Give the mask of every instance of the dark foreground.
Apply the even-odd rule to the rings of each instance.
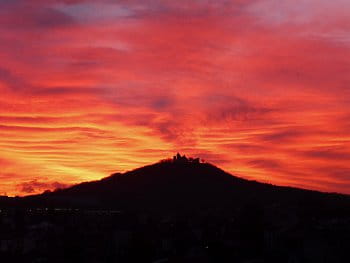
[[[280,262],[313,262],[322,263],[349,262],[350,234],[350,217],[336,218],[329,217],[319,218],[310,217],[307,213],[297,215],[292,211],[285,211],[285,214],[279,214],[271,207],[271,214],[252,204],[239,211],[203,211],[181,216],[173,215],[159,215],[142,213],[136,214],[129,214],[118,211],[98,210],[32,209],[3,209],[0,214],[0,254],[1,262]]]
[[[0,197],[0,262],[119,262],[222,262],[335,263],[350,262],[350,196],[324,193],[293,188],[274,186],[246,180],[231,175],[212,165],[178,155],[171,159],[122,174],[115,174],[99,181],[83,183],[67,189],[24,198]]]

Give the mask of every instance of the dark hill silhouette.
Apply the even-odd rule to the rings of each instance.
[[[247,262],[349,262],[350,204],[350,197],[346,195],[325,193],[288,187],[280,187],[247,180],[234,176],[208,163],[203,163],[198,160],[178,155],[171,159],[123,173],[117,173],[97,181],[82,183],[66,189],[20,198],[0,197],[0,244],[10,244],[1,246],[0,255],[4,262],[109,262]]]
[[[96,208],[110,208],[122,210],[150,210],[161,211],[168,210],[172,211],[185,210],[222,209],[245,206],[252,203],[257,203],[263,206],[300,207],[306,211],[312,208],[317,209],[318,213],[331,213],[346,210],[350,202],[350,197],[346,195],[334,194],[287,187],[282,187],[246,180],[232,175],[209,163],[202,163],[197,159],[188,158],[179,156],[173,159],[142,167],[122,174],[117,173],[97,181],[81,183],[70,188],[23,198],[18,198],[15,202],[20,206]]]

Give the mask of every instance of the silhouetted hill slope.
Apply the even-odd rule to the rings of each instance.
[[[303,207],[307,210],[314,207],[321,213],[327,213],[333,210],[347,210],[350,204],[350,196],[335,194],[330,194],[288,187],[280,187],[247,180],[233,176],[208,163],[166,161],[136,169],[122,174],[118,173],[97,181],[82,183],[67,189],[60,190],[50,193],[22,198],[17,202],[25,206],[35,206],[93,208],[111,208],[123,210],[189,210],[238,208],[251,203],[257,203],[263,206]]]
[[[10,200],[1,203],[7,205],[34,207],[64,207],[87,208],[102,208],[124,210],[183,211],[214,209],[237,209],[253,203],[265,207],[282,207],[293,209],[297,207],[307,213],[310,209],[322,214],[333,213],[349,213],[350,197],[346,195],[324,193],[288,187],[280,187],[251,181],[236,177],[208,163],[163,161],[155,164],[139,168],[122,174],[117,173],[98,181],[82,183],[69,188],[49,193]]]
[[[279,187],[247,180],[233,176],[208,163],[200,163],[198,159],[188,159],[180,156],[172,161],[161,162],[121,174],[117,173],[98,181],[82,183],[67,189],[21,198],[0,197],[0,235],[6,244],[14,244],[0,254],[4,262],[37,262],[38,258],[44,262],[156,262],[159,258],[167,262],[349,262],[350,198],[346,195],[324,193],[287,187]]]
[[[180,207],[197,205],[202,206],[209,204],[215,205],[219,201],[225,203],[232,203],[231,199],[240,192],[243,194],[244,189],[250,184],[259,185],[233,176],[210,164],[204,163],[193,163],[161,162],[155,164],[136,169],[123,174],[117,173],[98,181],[88,182],[76,185],[70,188],[38,196],[28,197],[25,199],[29,200],[46,199],[52,202],[67,202],[67,205],[90,206],[103,206],[121,208],[137,207],[152,208]]]

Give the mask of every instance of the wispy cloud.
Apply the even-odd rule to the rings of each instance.
[[[346,173],[349,169],[350,93],[348,87],[350,82],[349,5],[346,0],[276,1],[272,0],[236,1],[230,0],[208,1],[164,1],[152,0],[144,1],[124,0],[118,1],[64,0],[20,0],[12,1],[0,0],[0,43],[1,57],[0,80],[0,146],[2,150],[0,178],[0,188],[11,195],[42,192],[45,184],[51,190],[53,182],[75,183],[80,181],[96,179],[115,171],[124,171],[172,155],[175,150],[199,156],[241,176],[281,184],[348,193]],[[339,167],[333,172],[317,172],[320,167]],[[21,184],[28,187],[16,187]]]
[[[28,194],[29,194],[46,191],[49,190],[53,190],[67,188],[69,185],[63,183],[55,182],[41,182],[37,180],[33,180],[31,181],[22,183],[16,186],[19,187],[21,192]]]

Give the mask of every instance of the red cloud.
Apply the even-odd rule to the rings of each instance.
[[[279,3],[269,0],[247,1],[147,1],[57,1],[32,0],[28,1],[2,1],[0,32],[0,46],[2,53],[0,76],[0,145],[2,152],[1,188],[9,194],[26,194],[32,187],[35,192],[44,190],[45,183],[51,190],[53,182],[65,182],[69,184],[99,178],[115,171],[123,171],[170,156],[177,149],[216,163],[231,172],[250,178],[280,184],[332,191],[350,192],[348,188],[340,186],[340,182],[348,183],[343,172],[349,169],[349,94],[350,47],[348,42],[349,6],[345,0],[327,1],[286,1]],[[330,167],[335,163],[342,168],[340,172],[328,173],[316,173],[318,167]],[[104,17],[93,15],[97,9]],[[28,187],[16,187],[18,183]]]
[[[32,180],[32,181],[22,183],[18,185],[17,185],[20,189],[20,191],[27,194],[40,193],[44,191],[51,190],[53,190],[66,188],[70,185],[66,184],[57,182],[41,182],[36,180]]]

